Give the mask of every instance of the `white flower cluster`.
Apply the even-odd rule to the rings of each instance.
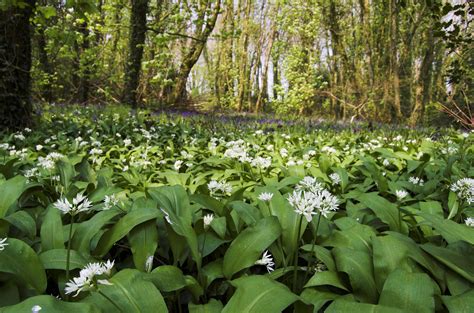
[[[265,169],[271,166],[272,161],[271,157],[268,157],[266,158],[258,156],[251,161],[251,165],[258,168]]]
[[[72,204],[65,198],[58,199],[54,204],[54,206],[64,214],[76,215],[77,214],[81,212],[85,212],[89,210],[92,206],[92,203],[81,193],[76,195],[76,197],[72,200]]]
[[[110,285],[112,284],[106,279],[99,279],[97,278],[104,275],[109,276],[114,265],[114,261],[107,260],[107,262],[95,263],[89,263],[85,268],[80,271],[79,276],[74,278],[66,283],[65,292],[67,294],[76,293],[72,296],[76,296],[82,291],[86,291],[91,289],[97,286],[97,284]]]
[[[400,201],[406,197],[408,196],[408,192],[402,189],[398,190],[396,190],[396,196],[399,201]]]
[[[414,185],[416,185],[423,186],[424,184],[424,180],[422,178],[418,177],[417,177],[411,176],[413,177],[409,177],[408,181]]]
[[[465,224],[470,227],[474,227],[474,218],[470,217],[468,217],[467,219],[466,217]]]
[[[464,179],[460,179],[454,183],[450,186],[450,190],[456,193],[460,199],[464,200],[469,204],[473,204],[474,202],[474,179],[472,178],[462,178]]]
[[[208,228],[212,222],[214,218],[214,215],[212,214],[208,214],[204,216],[203,221],[204,225],[204,229],[208,229]]]
[[[329,177],[332,181],[334,185],[339,185],[341,183],[341,179],[338,173],[333,173],[329,175]]]
[[[257,265],[261,265],[266,266],[266,268],[269,273],[273,271],[274,271],[274,266],[275,264],[271,255],[268,250],[266,250],[263,255],[261,259],[258,260],[254,263]]]
[[[299,183],[294,191],[288,198],[289,203],[294,207],[295,212],[304,216],[309,223],[312,219],[313,215],[322,214],[325,218],[332,211],[338,210],[338,199],[322,186],[314,177],[306,176]]]
[[[211,196],[220,195],[230,195],[232,192],[232,186],[228,183],[224,181],[225,180],[219,182],[215,180],[211,180],[207,185],[210,192]]]
[[[113,194],[109,196],[107,195],[106,197],[105,195],[104,204],[103,210],[108,210],[117,205],[119,201],[116,197],[115,194]]]
[[[272,197],[273,197],[273,193],[266,192],[262,192],[258,197],[258,199],[265,202],[267,201],[271,201]]]
[[[61,154],[56,152],[51,152],[45,157],[38,157],[38,163],[39,167],[41,167],[46,170],[50,170],[54,169],[56,161],[60,160],[60,159],[64,158],[64,155]]]

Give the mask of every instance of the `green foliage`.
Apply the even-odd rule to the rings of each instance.
[[[122,108],[101,110],[90,108],[48,109],[38,129],[2,134],[0,148],[0,312],[30,311],[34,304],[53,312],[152,312],[279,312],[284,310],[326,312],[442,312],[447,310],[469,312],[474,284],[474,231],[470,223],[474,213],[469,182],[461,192],[457,187],[473,176],[472,134],[464,135],[449,129],[434,136],[431,130],[384,129],[372,131],[358,124],[346,129],[323,124],[313,126],[282,120],[277,123],[228,118],[223,120],[203,116],[155,115],[139,110],[133,114]],[[294,197],[320,188],[337,198],[337,210],[318,211],[310,217],[300,215]],[[92,269],[106,265],[110,268],[96,272],[82,288],[66,294],[72,283]],[[65,198],[77,209],[82,205],[88,207],[73,214],[61,211]],[[322,201],[312,197],[309,203]]]

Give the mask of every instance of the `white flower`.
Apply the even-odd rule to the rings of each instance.
[[[320,183],[317,182],[315,178],[307,176],[298,184],[292,194],[288,198],[289,203],[294,207],[295,212],[304,216],[309,223],[312,219],[312,215],[320,214],[326,217],[332,211],[338,210],[338,199],[327,190],[322,187]]]
[[[398,200],[402,200],[403,199],[407,196],[408,196],[408,192],[402,189],[398,190],[396,190],[396,196]]]
[[[33,306],[31,310],[32,310],[32,313],[38,313],[42,308],[42,307],[38,305],[34,305],[36,306]]]
[[[39,144],[37,145],[36,146],[36,150],[39,151],[43,149],[43,146]]]
[[[219,193],[223,195],[228,195],[232,193],[232,187],[230,184],[223,180],[224,181],[219,182],[215,180],[211,180],[207,185],[210,192],[211,196],[213,196]]]
[[[270,201],[272,199],[273,195],[273,193],[266,192],[262,192],[259,196],[258,199],[262,201]]]
[[[0,251],[4,251],[2,250],[6,249],[4,248],[10,244],[6,243],[7,238],[3,238],[5,239],[0,239]]]
[[[117,205],[118,204],[118,200],[114,194],[109,196],[107,195],[106,197],[105,195],[104,204],[103,210],[108,210]]]
[[[474,203],[474,179],[472,178],[462,178],[464,179],[460,179],[451,185],[450,188],[451,191],[456,192],[459,198],[466,201],[469,205]]]
[[[92,203],[84,196],[80,193],[81,194],[77,194],[75,198],[73,199],[72,204],[65,198],[59,199],[54,203],[54,206],[58,209],[64,214],[76,215],[77,213],[84,212],[88,211],[92,206]]]
[[[390,165],[390,161],[388,159],[384,159],[383,161],[383,165],[386,167]]]
[[[204,228],[207,229],[210,225],[214,218],[214,215],[212,214],[208,214],[204,216]]]
[[[100,276],[105,275],[109,276],[114,265],[114,261],[107,260],[107,262],[95,263],[90,263],[85,266],[80,272],[78,277],[74,277],[73,279],[66,283],[65,292],[67,294],[76,293],[72,296],[76,296],[82,291],[86,291],[94,287],[98,284],[111,285],[110,281],[103,279],[96,279],[96,276]]]
[[[267,270],[269,273],[275,270],[273,268],[275,264],[273,261],[273,259],[268,250],[266,250],[263,255],[261,259],[258,260],[254,263],[257,265],[262,265],[266,266]]]
[[[466,217],[465,224],[470,227],[474,227],[474,218],[472,217],[468,217],[467,219]]]
[[[129,146],[131,143],[131,139],[127,139],[129,138],[125,139],[123,140],[125,145],[125,146]]]
[[[329,178],[332,180],[333,184],[337,185],[341,183],[341,179],[339,175],[340,174],[334,173],[333,173],[329,175]]]
[[[176,171],[180,171],[179,170],[181,167],[183,163],[183,161],[181,160],[177,160],[174,164],[174,168]]]
[[[164,216],[166,221],[171,225],[173,225],[173,222],[171,221],[169,213],[167,212],[162,208],[159,209],[164,213],[162,214],[166,215]]]
[[[409,182],[415,185],[423,186],[424,184],[424,180],[422,178],[411,176],[413,177],[409,177]]]
[[[252,166],[264,169],[270,167],[272,161],[271,157],[266,158],[262,157],[259,156],[259,157],[254,158],[251,163]]]
[[[153,264],[154,257],[151,255],[147,257],[145,264],[145,268],[148,273],[151,272]]]

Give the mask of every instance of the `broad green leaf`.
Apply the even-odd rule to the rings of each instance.
[[[32,216],[25,211],[18,211],[3,218],[5,220],[9,222],[9,223],[17,228],[28,237],[31,239],[35,238],[36,232],[36,223]]]
[[[158,245],[158,231],[155,218],[154,219],[138,225],[132,229],[128,236],[128,240],[131,246],[131,251],[133,255],[133,259],[135,266],[138,270],[145,271],[146,269],[146,263],[148,258],[154,256],[156,249]]]
[[[185,238],[189,248],[190,248],[193,259],[199,268],[201,267],[201,256],[199,252],[197,236],[192,226],[193,218],[193,211],[190,205],[188,195],[185,189],[181,186],[177,185],[178,186],[167,186],[151,189],[148,191],[153,198],[158,201],[160,208],[168,214],[171,221],[170,227],[179,235]]]
[[[242,201],[233,201],[228,204],[229,207],[237,212],[242,219],[245,223],[245,224],[250,226],[256,224],[258,220],[259,220],[263,217],[262,216],[259,210],[253,206]]]
[[[201,304],[199,305],[191,303],[188,306],[189,312],[192,313],[221,313],[221,312],[223,308],[223,304],[219,301],[215,299],[211,299],[207,304]]]
[[[11,205],[12,205],[16,202],[23,192],[26,184],[26,178],[22,176],[16,176],[0,184],[0,218],[4,218],[6,214]]]
[[[178,267],[169,265],[164,265],[156,268],[149,274],[146,274],[147,279],[149,279],[160,291],[165,292],[169,292],[179,290],[186,286],[186,282],[185,277],[182,272]]]
[[[68,302],[60,300],[52,296],[46,295],[41,295],[39,296],[31,297],[22,302],[12,306],[3,308],[0,309],[0,312],[5,313],[31,312],[34,305],[38,305],[41,307],[41,311],[51,313],[62,313],[66,312],[83,313],[100,313],[101,311],[96,307],[93,304]]]
[[[434,282],[425,273],[412,273],[401,270],[396,270],[391,273],[386,280],[379,300],[379,304],[392,307],[398,308],[408,312],[430,313],[435,311],[434,286]]]
[[[20,298],[19,289],[17,285],[12,281],[8,281],[10,282],[3,283],[0,286],[0,308],[3,308],[9,306],[17,304],[21,301]],[[0,312],[3,312],[2,309],[0,309]]]
[[[121,211],[114,209],[102,211],[94,215],[91,219],[81,223],[77,224],[72,240],[71,244],[72,248],[83,253],[91,254],[91,249],[95,249],[91,245],[91,241],[96,234],[99,233],[103,226],[110,222],[113,218],[121,213]]]
[[[343,247],[335,247],[332,251],[338,270],[346,273],[349,277],[353,292],[357,299],[369,303],[376,303],[378,298],[378,294],[374,278],[372,259],[371,255],[366,252]]]
[[[67,258],[67,249],[55,249],[49,250],[44,252],[39,255],[39,257],[45,269],[53,269],[66,270]],[[70,250],[70,269],[77,269],[85,267],[88,263],[94,260],[87,259],[78,252],[74,250]]]
[[[252,266],[260,257],[264,250],[272,244],[281,234],[281,228],[276,217],[267,217],[258,221],[255,225],[244,230],[236,237],[227,250],[224,256],[223,271],[225,276],[229,279],[237,272],[245,268]]]
[[[360,202],[365,204],[368,208],[374,212],[376,216],[380,218],[383,222],[389,225],[390,229],[394,231],[398,231],[407,234],[408,230],[406,223],[402,222],[400,226],[399,219],[399,214],[397,206],[384,198],[380,196],[376,193],[365,193],[360,195],[358,199]]]
[[[328,239],[324,241],[324,246],[343,247],[353,248],[357,250],[364,250],[367,252],[371,252],[371,240],[376,234],[372,227],[365,225],[359,223],[351,218],[344,218],[344,217],[335,221],[336,225],[341,229],[334,232],[332,236]]]
[[[64,239],[63,228],[60,211],[52,205],[51,205],[46,209],[46,213],[41,226],[40,233],[42,249],[44,251],[54,249],[64,249]]]
[[[440,233],[443,238],[449,243],[453,243],[460,240],[464,240],[474,246],[474,229],[465,225],[458,224],[453,221],[441,218],[437,216],[430,214],[421,212],[417,214],[424,218],[426,223],[431,226]]]
[[[431,244],[426,244],[421,246],[422,249],[431,255],[436,259],[472,283],[474,283],[474,270],[473,266],[474,262],[474,248],[471,246],[457,252],[455,249],[446,248],[435,246]]]
[[[8,244],[3,251],[0,251],[0,272],[10,273],[23,282],[28,284],[35,288],[40,293],[44,292],[47,284],[45,271],[40,259],[32,248],[22,241],[12,238],[8,238],[6,242]]]
[[[302,300],[306,303],[311,303],[314,307],[314,311],[312,312],[317,312],[328,302],[336,299],[340,297],[341,297],[341,295],[336,293],[325,290],[319,290],[312,288],[305,288],[301,294],[300,296]]]
[[[59,172],[61,185],[64,186],[66,193],[68,192],[69,188],[70,185],[76,173],[74,168],[70,161],[65,159],[64,159],[57,161],[57,167]]]
[[[471,290],[461,295],[455,296],[441,296],[443,302],[446,306],[450,312],[457,313],[471,313],[474,306],[474,290]]]
[[[112,285],[100,285],[100,290],[107,298],[97,292],[93,292],[91,296],[84,299],[83,301],[89,303],[97,305],[103,312],[117,312],[118,307],[123,312],[131,313],[154,312],[169,312],[161,294],[152,282],[146,280],[144,274],[136,270],[128,269],[124,269],[109,279]],[[115,304],[114,306],[111,302]]]
[[[225,238],[226,230],[226,218],[224,217],[215,217],[212,221],[210,225],[213,230],[218,234],[220,238]]]
[[[232,285],[238,289],[236,291],[222,311],[222,313],[239,313],[243,312],[250,313],[273,312],[281,312],[292,303],[298,300],[298,296],[292,293],[286,286],[271,279],[265,276],[254,275],[252,276],[244,277],[231,281]]]
[[[321,272],[316,272],[309,280],[304,287],[305,288],[317,286],[330,285],[344,290],[349,291],[344,285],[336,272],[328,271],[325,271]]]
[[[325,313],[406,313],[408,312],[395,308],[381,305],[377,305],[364,303],[351,302],[343,300],[335,300],[325,311]]]
[[[124,237],[135,227],[149,220],[153,220],[159,216],[159,213],[157,209],[149,207],[144,207],[144,208],[131,211],[123,217],[110,229],[103,235],[98,243],[96,248],[93,253],[94,255],[101,256],[105,255],[116,242]]]

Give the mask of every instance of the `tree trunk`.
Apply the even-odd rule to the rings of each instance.
[[[146,33],[146,17],[148,9],[148,0],[132,0],[132,4],[130,24],[129,53],[126,65],[125,78],[125,85],[122,97],[124,103],[128,104],[135,108],[138,106],[137,97],[137,91],[139,84],[142,60]]]
[[[418,82],[416,88],[416,94],[415,105],[411,114],[409,122],[413,126],[417,124],[417,123],[423,116],[424,109],[426,105],[430,100],[431,90],[432,70],[432,66],[434,59],[434,52],[435,42],[432,29],[427,29],[427,45],[421,66],[420,71]]]
[[[238,56],[240,60],[239,69],[238,97],[237,102],[238,111],[241,112],[243,109],[243,104],[246,90],[247,80],[248,55],[247,55],[249,36],[249,23],[250,15],[252,4],[252,0],[247,0],[245,12],[243,19],[243,25],[242,27],[243,31],[241,43],[239,51]]]
[[[265,54],[265,60],[263,65],[262,74],[262,87],[259,92],[256,104],[256,110],[257,114],[262,108],[263,101],[265,95],[268,95],[267,91],[268,83],[267,85],[268,77],[268,71],[271,55],[274,39],[276,35],[275,23],[273,23],[270,32],[267,50]]]
[[[31,62],[31,41],[30,18],[36,3],[36,0],[25,0],[26,5],[24,8],[10,7],[3,11],[0,8],[0,130],[7,129],[20,129],[31,124],[32,107],[31,98],[31,80],[30,76]]]
[[[391,101],[392,107],[392,121],[400,122],[402,115],[401,111],[400,94],[400,86],[399,67],[399,63],[397,57],[398,49],[398,9],[397,5],[396,0],[390,0],[390,6],[389,4],[390,12],[390,67],[392,86],[392,97]]]
[[[218,16],[220,12],[221,0],[217,0],[216,5],[212,14],[206,21],[204,29],[195,36],[197,40],[192,40],[191,45],[188,51],[185,55],[183,61],[180,66],[175,82],[175,85],[169,100],[170,105],[175,105],[184,101],[187,97],[186,86],[189,74],[199,58],[207,41],[215,26]]]
[[[38,47],[39,61],[41,70],[45,73],[47,78],[47,82],[42,86],[41,95],[43,99],[47,102],[52,102],[53,98],[51,79],[52,79],[53,71],[51,65],[49,61],[47,52],[46,47],[47,43],[46,42],[46,37],[44,31],[44,26],[40,25],[38,28],[37,43]]]

